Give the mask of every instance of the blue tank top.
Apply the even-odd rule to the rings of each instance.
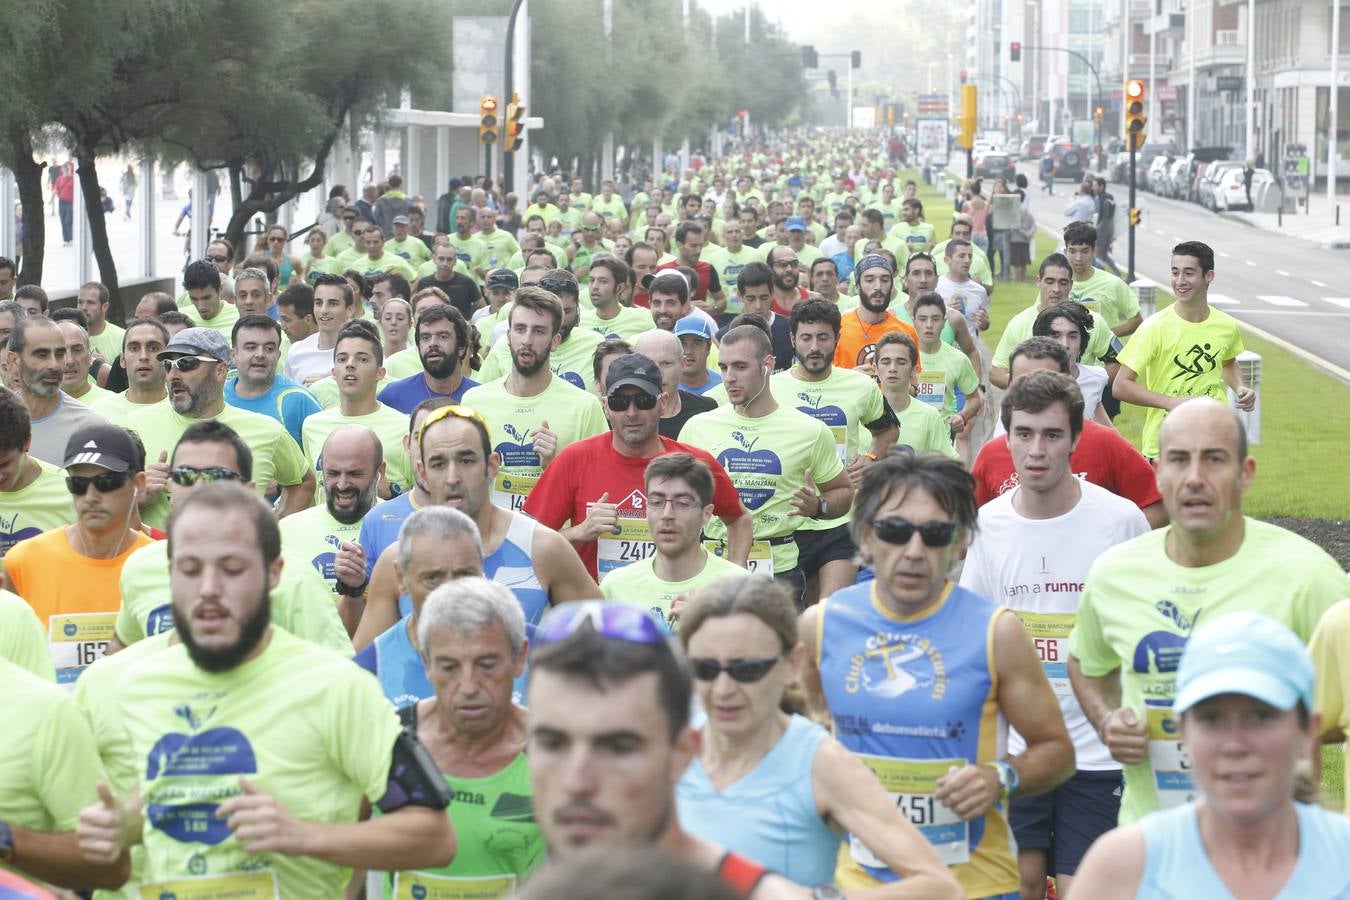
[[[427,678],[421,658],[408,635],[409,616],[405,616],[379,636],[353,658],[355,662],[375,675],[386,698],[398,709],[432,696],[434,691]]]
[[[979,819],[965,823],[933,797],[936,779],[965,764],[983,764],[1004,756],[1007,726],[998,708],[993,659],[994,625],[1004,608],[979,595],[951,584],[935,606],[915,617],[899,617],[887,610],[874,594],[875,581],[843,589],[822,602],[817,647],[821,683],[839,741],[872,769],[900,808],[933,845],[970,897],[985,897],[1018,891],[1019,877],[1006,805],[1000,803]],[[896,881],[898,876],[852,835],[841,857],[837,883],[845,889]]]
[[[534,540],[539,524],[533,519],[519,512],[511,512],[512,519],[505,536],[498,548],[484,559],[484,571],[486,577],[509,588],[520,602],[526,619],[527,635],[531,637],[549,605],[549,596],[537,576],[533,563]]]
[[[1212,900],[1231,900],[1232,895],[1210,862],[1202,841],[1195,804],[1186,805],[1149,814],[1137,823],[1144,837],[1147,849],[1146,865],[1135,897],[1162,900],[1202,897]],[[1350,898],[1350,871],[1343,863],[1350,840],[1350,818],[1312,805],[1295,803],[1298,827],[1298,858],[1289,880],[1273,900],[1326,900]]]
[[[811,770],[818,747],[828,736],[824,729],[802,717],[793,715],[783,736],[752,771],[719,793],[696,756],[677,785],[678,814],[682,826],[691,833],[747,857],[807,888],[832,883],[841,839],[826,824],[819,813],[812,786]]]

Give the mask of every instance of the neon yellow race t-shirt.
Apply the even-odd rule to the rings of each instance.
[[[699,573],[685,580],[674,582],[663,580],[654,572],[654,558],[650,558],[613,570],[601,583],[601,590],[606,600],[642,605],[672,633],[677,632],[678,622],[670,616],[672,600],[729,575],[744,574],[745,570],[717,554],[705,551],[706,563]]]
[[[20,490],[0,492],[0,559],[17,543],[52,529],[76,522],[76,516],[72,498],[64,481],[64,469],[31,456],[38,464],[41,471],[35,480]]]
[[[316,503],[323,503],[321,456],[324,443],[333,430],[345,425],[361,425],[375,433],[381,441],[384,460],[386,464],[385,478],[397,496],[413,486],[411,462],[402,442],[409,429],[409,416],[384,404],[379,404],[375,412],[354,416],[344,416],[338,406],[308,416],[302,428],[304,454],[314,471],[319,484],[315,497]]]

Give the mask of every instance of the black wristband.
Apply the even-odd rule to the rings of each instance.
[[[360,597],[364,595],[369,582],[368,579],[359,585],[354,587],[350,586],[337,579],[335,585],[335,590],[339,595],[349,597]]]

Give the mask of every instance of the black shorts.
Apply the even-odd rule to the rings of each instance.
[[[1018,850],[1047,850],[1047,874],[1073,875],[1088,849],[1097,838],[1117,826],[1123,783],[1121,771],[1078,771],[1074,776],[1049,793],[1027,797],[1014,797],[1011,806],[1011,822]]]
[[[804,610],[804,596],[806,579],[800,568],[794,568],[785,572],[778,572],[774,573],[774,579],[787,588],[799,613]]]
[[[794,533],[798,551],[798,567],[807,579],[818,573],[825,564],[837,560],[852,560],[857,552],[846,523],[824,530],[810,530],[800,529]]]

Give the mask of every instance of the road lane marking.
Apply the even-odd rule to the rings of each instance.
[[[1317,287],[1322,288],[1326,288],[1327,286],[1326,284],[1319,281],[1310,279],[1310,283]]]
[[[1290,276],[1288,272],[1281,270],[1276,270],[1276,274],[1282,277],[1288,278]]]
[[[1303,301],[1288,296],[1280,295],[1255,295],[1257,299],[1275,306],[1282,307],[1306,307],[1309,305]]]
[[[1218,255],[1222,258],[1230,258],[1230,254],[1222,251],[1218,251]]]
[[[1321,299],[1325,302],[1345,308],[1350,309],[1350,297],[1322,297]]]
[[[1281,310],[1249,308],[1241,311],[1242,315],[1257,314],[1262,315],[1266,314],[1287,317],[1319,317],[1350,318],[1350,312],[1340,312],[1297,310]]]
[[[1208,301],[1211,305],[1222,306],[1236,306],[1240,305],[1240,301],[1225,295],[1211,293],[1208,296]]]

